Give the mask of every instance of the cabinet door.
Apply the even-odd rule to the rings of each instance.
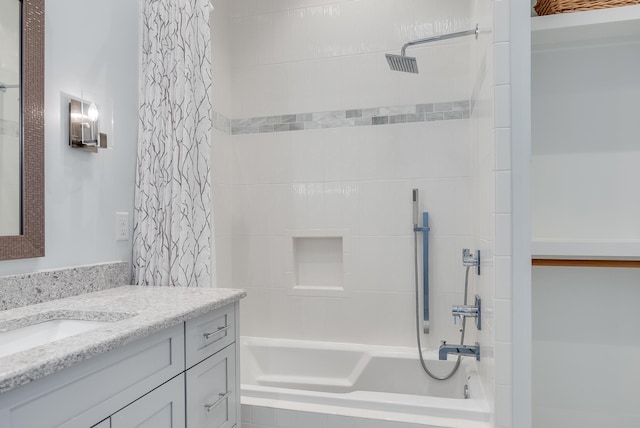
[[[90,428],[111,428],[110,419],[111,418],[108,418],[103,421],[97,424]]]
[[[185,406],[184,383],[184,375],[182,374],[173,379],[142,397],[111,416],[111,428],[185,428]]]
[[[235,349],[234,343],[221,351],[199,363],[186,372],[187,395],[187,428],[232,428],[236,422],[236,404],[239,397],[239,391],[235,391],[236,368]]]

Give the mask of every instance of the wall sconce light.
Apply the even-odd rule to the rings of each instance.
[[[107,139],[106,134],[99,132],[99,111],[95,103],[77,99],[71,97],[69,105],[69,145],[73,148],[75,148],[90,152],[97,153],[99,148],[107,148]]]

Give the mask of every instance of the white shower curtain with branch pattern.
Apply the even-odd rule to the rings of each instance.
[[[139,127],[135,198],[133,249],[133,275],[135,284],[204,287],[214,286],[213,244],[210,163],[212,116],[211,93],[212,83],[208,0],[140,0],[141,52],[139,88]]]

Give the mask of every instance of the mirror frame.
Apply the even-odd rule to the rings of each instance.
[[[0,236],[0,260],[41,257],[45,255],[44,178],[44,0],[22,0],[22,65],[21,69],[22,113],[21,117],[22,199],[22,234],[14,236]]]

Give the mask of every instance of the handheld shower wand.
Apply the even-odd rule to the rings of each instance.
[[[414,229],[418,227],[419,217],[419,191],[418,189],[414,189],[412,190],[413,198],[413,225]]]

